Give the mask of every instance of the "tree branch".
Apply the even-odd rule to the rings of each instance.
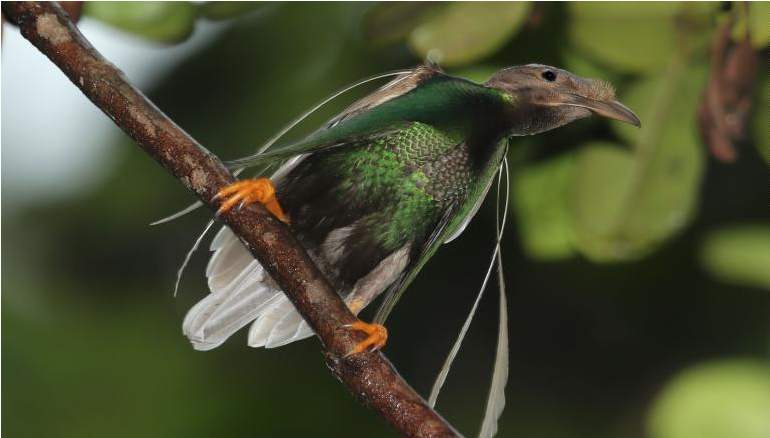
[[[243,242],[290,299],[321,340],[327,364],[338,379],[365,405],[381,416],[403,436],[426,437],[449,437],[458,435],[398,374],[382,353],[366,353],[345,357],[360,338],[341,327],[356,320],[288,228],[258,204],[224,214],[222,219]],[[234,182],[234,178],[217,157],[206,150],[173,122],[127,81],[123,73],[103,58],[88,42],[58,5],[47,2],[2,2],[2,11],[9,21],[19,26],[23,35],[65,73],[68,78],[142,148],[212,209],[218,207],[213,197],[222,187]]]

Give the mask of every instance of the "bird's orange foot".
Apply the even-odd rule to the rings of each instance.
[[[374,351],[383,347],[386,343],[387,337],[388,337],[387,330],[383,325],[377,324],[370,324],[359,320],[351,324],[345,325],[345,328],[352,330],[364,332],[368,335],[366,339],[358,343],[346,356],[360,353],[364,351]]]
[[[237,206],[245,205],[257,202],[261,203],[274,215],[280,220],[288,224],[289,220],[276,198],[275,193],[275,188],[268,178],[261,178],[257,179],[248,179],[239,181],[227,186],[221,190],[215,195],[214,199],[223,199],[216,215],[220,215],[228,211]]]

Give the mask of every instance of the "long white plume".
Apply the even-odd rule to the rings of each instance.
[[[506,195],[503,213],[502,225],[500,226],[498,231],[494,250],[487,270],[485,276],[474,303],[449,354],[446,359],[435,381],[429,397],[428,402],[431,407],[435,406],[436,400],[445,381],[449,371],[458,352],[474,316],[481,298],[490,278],[494,266],[499,253],[500,243],[504,232],[505,224],[507,219],[509,182],[507,168],[507,159],[504,159],[498,172],[497,202],[499,211],[500,184],[501,185],[503,174],[502,170],[505,168],[506,182]]]
[[[183,273],[191,258],[195,251],[197,250],[206,234],[210,230],[214,223],[214,220],[209,220],[209,221],[204,229],[197,238],[193,245],[187,253],[182,264],[177,272],[177,277],[175,283],[173,295],[176,297]]]
[[[492,438],[498,430],[498,421],[505,405],[505,387],[508,379],[509,365],[508,330],[507,307],[506,293],[500,244],[502,232],[498,208],[496,219],[496,228],[498,240],[497,263],[497,268],[499,292],[499,324],[495,363],[493,369],[492,379],[479,438]],[[507,160],[503,164],[505,169],[506,179],[506,210],[509,197],[509,178]]]

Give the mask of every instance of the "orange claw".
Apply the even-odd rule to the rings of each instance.
[[[358,343],[351,352],[350,351],[346,356],[360,353],[367,350],[372,351],[382,348],[386,344],[387,336],[388,338],[387,330],[383,325],[377,324],[370,324],[359,320],[351,324],[345,325],[345,328],[363,332],[368,335],[366,339]]]
[[[215,195],[214,199],[222,198],[222,202],[216,214],[220,215],[230,210],[238,204],[245,205],[257,202],[261,203],[274,215],[280,220],[288,224],[289,220],[275,197],[275,188],[268,178],[260,178],[256,179],[248,179],[239,181],[227,186],[221,190]]]

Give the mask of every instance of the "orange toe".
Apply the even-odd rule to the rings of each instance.
[[[370,324],[359,320],[346,326],[345,327],[351,330],[360,331],[368,334],[367,338],[357,344],[347,355],[348,356],[366,351],[373,351],[382,348],[386,343],[388,335],[387,330],[382,324]]]
[[[275,195],[275,188],[268,178],[259,178],[257,179],[248,179],[239,181],[227,186],[221,190],[215,195],[214,199],[223,199],[216,215],[220,215],[230,210],[238,205],[246,205],[257,202],[262,203],[272,214],[285,223],[289,223],[289,219],[285,214]]]

